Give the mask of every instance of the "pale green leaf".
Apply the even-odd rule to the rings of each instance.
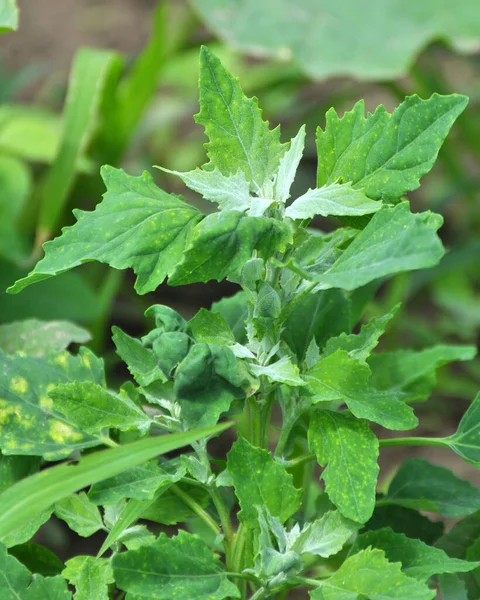
[[[344,402],[356,417],[367,419],[392,430],[404,430],[413,429],[418,423],[411,407],[403,401],[400,394],[394,392],[377,390],[371,386],[369,381],[371,373],[370,368],[364,363],[351,357],[346,351],[340,349],[322,359],[312,368],[308,371],[305,377],[308,381],[308,387],[313,393],[313,403],[337,400]]]
[[[293,364],[287,356],[284,356],[274,363],[264,366],[253,363],[249,365],[250,370],[258,377],[261,375],[267,377],[268,381],[281,383],[292,386],[300,386],[305,385],[306,382],[302,379],[297,365]]]
[[[77,223],[70,227],[64,228],[61,236],[44,245],[46,255],[30,274],[8,289],[13,293],[19,292],[26,286],[70,269],[88,261],[97,260],[117,269],[133,268],[137,276],[135,287],[140,295],[155,290],[174,269],[181,258],[192,228],[202,217],[198,210],[183,202],[180,198],[162,191],[155,185],[151,176],[145,172],[141,177],[133,177],[111,167],[104,167],[101,172],[107,188],[104,199],[92,212],[76,211]]]
[[[140,386],[147,386],[156,381],[164,382],[168,379],[158,365],[158,361],[154,353],[143,345],[141,341],[128,335],[118,328],[113,326],[112,330],[113,334],[112,339],[115,345],[117,353],[127,365],[129,371]]]
[[[96,532],[104,528],[103,522],[98,508],[88,497],[83,491],[63,499],[56,503],[54,509],[55,515],[60,519],[66,522],[69,527],[79,535],[83,537],[90,537]]]
[[[236,493],[241,509],[238,518],[249,527],[254,528],[258,526],[258,517],[257,506],[263,506],[275,517],[284,522],[297,511],[300,505],[301,491],[294,487],[292,477],[281,464],[275,462],[271,454],[266,450],[253,446],[243,438],[240,437],[233,445],[227,456],[227,468],[232,478]]]
[[[374,113],[364,117],[364,102],[360,101],[340,119],[333,108],[327,112],[325,130],[317,129],[317,147],[319,159],[317,185],[320,186],[336,182],[339,177],[361,188],[366,195],[375,199],[396,199],[419,187],[419,179],[433,167],[439,150],[453,123],[465,108],[469,98],[454,94],[447,96],[434,95],[427,100],[422,100],[417,96],[409,96],[391,115],[380,105]]]
[[[237,342],[243,345],[247,340],[245,322],[249,311],[246,292],[241,291],[230,297],[223,298],[219,301],[212,304],[211,308],[211,312],[220,314],[227,322]]]
[[[280,129],[269,130],[268,122],[264,122],[255,98],[249,99],[244,96],[237,79],[224,68],[217,57],[207,47],[202,47],[200,55],[200,112],[195,118],[197,123],[202,124],[210,141],[206,145],[211,166],[218,168],[224,176],[234,173],[241,169],[250,183],[253,192],[258,193],[266,182],[272,178],[279,166],[279,162],[287,147],[280,142]]]
[[[308,190],[305,194],[296,199],[285,211],[285,215],[293,219],[312,219],[316,214],[324,217],[331,216],[360,216],[377,212],[383,206],[380,202],[372,200],[366,196],[362,190],[353,188],[351,183],[332,183],[321,187]]]
[[[91,556],[76,556],[65,562],[66,567],[62,573],[63,577],[69,581],[77,589],[73,600],[109,600],[108,585],[114,582],[113,574],[109,559],[96,558]]]
[[[181,530],[176,537],[170,538],[162,532],[156,542],[143,547],[116,555],[113,559],[112,564],[116,583],[119,588],[128,592],[129,596],[136,599],[161,600],[223,600],[227,598],[239,598],[240,594],[235,585],[228,580],[219,560],[202,540]]]
[[[456,518],[471,514],[480,509],[480,491],[469,482],[459,478],[450,471],[443,467],[432,464],[423,459],[413,458],[404,462],[389,485],[388,492],[381,500],[381,504],[393,504],[424,511],[434,512],[449,518]]]
[[[260,217],[249,217],[237,211],[224,211],[209,215],[195,227],[182,261],[176,268],[169,280],[170,285],[182,285],[198,282],[206,282],[212,279],[220,281],[227,277],[234,280],[238,278],[244,265],[252,256],[253,251],[258,250],[266,259],[277,251],[283,251],[292,240],[292,234],[290,228],[284,223],[277,220]]]
[[[480,466],[480,392],[470,405],[467,411],[463,416],[457,430],[453,435],[442,440],[455,452],[465,460]]]
[[[442,222],[441,217],[430,212],[411,214],[408,202],[403,202],[394,207],[385,206],[375,214],[367,226],[362,230],[348,247],[326,272],[311,278],[328,287],[337,287],[348,290],[354,290],[376,279],[404,271],[410,271],[434,266],[438,263],[444,252],[441,242],[436,233]]]
[[[124,431],[135,428],[144,431],[148,430],[151,420],[125,393],[114,394],[109,392],[97,384],[88,382],[75,382],[58,385],[49,393],[54,402],[54,408],[66,417],[70,423],[74,424],[81,430],[90,434],[99,434],[105,428],[116,428]]]
[[[7,547],[10,548],[27,542],[32,539],[35,534],[40,528],[43,525],[49,520],[54,509],[51,507],[25,522],[13,531],[6,535],[0,537],[0,541]]]
[[[362,596],[371,600],[431,600],[435,598],[436,592],[423,584],[401,572],[400,563],[391,563],[385,558],[385,554],[380,550],[368,548],[348,558],[332,576],[320,582],[319,587],[309,594],[312,600],[356,600]]]
[[[442,573],[455,573],[473,571],[480,563],[467,561],[449,557],[443,550],[429,546],[418,539],[411,539],[402,534],[395,533],[390,527],[361,534],[356,540],[350,551],[350,556],[369,547],[384,550],[387,559],[391,562],[400,563],[405,574],[421,581],[427,581],[431,576]]]
[[[291,187],[294,181],[298,166],[302,157],[304,149],[306,131],[303,125],[296,136],[291,140],[290,147],[285,153],[280,160],[278,171],[276,175],[274,187],[274,196],[277,201],[284,203],[289,199]]]
[[[344,516],[360,523],[366,522],[372,515],[375,505],[375,495],[379,469],[377,462],[379,451],[378,441],[366,422],[356,419],[344,414],[327,411],[315,411],[312,416],[308,433],[309,448],[316,454],[319,464],[325,467],[322,474],[328,496]]]
[[[18,26],[18,9],[17,5],[16,0],[2,0],[0,4],[0,32],[4,32],[9,31],[16,30]]]
[[[221,315],[201,308],[189,322],[189,327],[193,335],[197,341],[201,342],[218,344],[233,345],[235,342],[235,338],[225,318]]]
[[[62,352],[73,342],[82,344],[90,341],[91,336],[88,331],[72,323],[65,321],[42,321],[34,319],[28,319],[23,321],[19,321],[0,326],[0,347],[5,353],[10,354],[21,352],[33,356],[42,356]]]

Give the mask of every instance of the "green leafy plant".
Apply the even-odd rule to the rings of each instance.
[[[408,97],[391,115],[381,106],[366,117],[362,101],[341,118],[331,108],[324,127],[317,130],[318,170],[316,187],[292,198],[292,188],[305,143],[304,127],[288,144],[263,119],[256,100],[247,98],[234,78],[210,50],[202,48],[200,71],[200,111],[195,120],[206,128],[208,163],[190,172],[171,172],[219,209],[207,215],[156,186],[148,172],[137,178],[109,166],[101,171],[108,192],[93,212],[76,211],[77,222],[44,246],[45,256],[28,276],[10,288],[11,293],[90,261],[101,261],[117,269],[133,268],[139,295],[153,291],[166,279],[174,286],[225,278],[239,285],[238,293],[200,311],[188,321],[168,306],[154,305],[145,312],[155,326],[139,340],[114,327],[113,342],[134,379],[115,391],[106,386],[102,362],[84,347],[76,356],[65,350],[70,341],[82,341],[83,332],[59,321],[52,325],[59,343],[51,342],[49,328],[29,323],[35,334],[30,340],[21,322],[0,330],[2,350],[0,447],[3,491],[0,495],[1,585],[29,598],[40,597],[40,589],[68,599],[67,582],[75,588],[75,598],[154,598],[170,599],[287,598],[294,588],[308,588],[311,599],[433,599],[439,584],[446,598],[478,598],[479,543],[464,533],[478,530],[480,491],[448,470],[422,459],[410,459],[378,487],[378,457],[382,447],[420,445],[447,447],[475,466],[480,464],[478,433],[479,396],[474,400],[454,434],[444,438],[390,436],[384,430],[409,431],[419,424],[412,403],[424,401],[435,386],[437,369],[443,364],[474,358],[475,347],[438,345],[421,350],[374,351],[398,308],[361,324],[365,306],[389,275],[435,266],[445,253],[437,232],[443,220],[431,212],[413,213],[404,195],[420,186],[419,179],[432,168],[443,140],[468,101],[464,96]],[[97,556],[75,556],[62,565],[47,549],[31,545],[30,538],[53,513],[81,537],[102,531],[106,536]],[[223,428],[216,423],[224,416],[235,423],[236,439],[222,456],[206,442]],[[430,521],[421,510],[450,518],[468,517],[445,536],[442,524]],[[310,226],[315,217],[336,217],[345,225],[327,233]],[[154,461],[155,454],[190,442],[192,451]],[[86,453],[77,466],[61,465],[36,473],[45,462],[75,458]],[[35,494],[25,523],[18,518],[27,494]],[[144,522],[179,527],[176,536],[154,528]],[[91,448],[107,445],[113,448],[92,454]]]

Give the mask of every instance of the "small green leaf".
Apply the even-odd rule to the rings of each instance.
[[[58,385],[49,393],[54,402],[54,408],[64,415],[69,422],[73,423],[81,430],[91,434],[99,434],[105,428],[115,428],[124,431],[134,428],[144,431],[148,430],[151,420],[136,404],[129,399],[127,394],[113,394],[93,382],[74,382],[66,384]]]
[[[300,373],[297,365],[294,365],[288,357],[284,356],[276,362],[269,365],[263,366],[253,363],[249,365],[250,370],[258,377],[261,376],[265,376],[269,381],[281,383],[292,386],[301,386],[307,383],[300,377]]]
[[[467,411],[462,418],[455,434],[444,439],[451,449],[465,460],[480,466],[480,438],[479,434],[480,426],[480,392],[469,406]]]
[[[219,314],[201,308],[189,322],[189,326],[195,339],[199,342],[218,344],[233,345],[235,342],[235,338],[226,320]]]
[[[0,326],[0,347],[6,354],[13,354],[20,351],[32,356],[44,356],[50,354],[55,354],[63,351],[73,342],[81,344],[91,340],[91,336],[88,331],[72,323],[65,321],[54,321],[46,322],[34,319],[29,319]]]
[[[353,188],[351,183],[339,184],[341,183],[333,183],[328,185],[314,189],[310,189],[303,195],[295,200],[285,211],[285,215],[293,219],[312,219],[316,214],[324,217],[331,216],[359,216],[373,213],[378,211],[382,206],[382,204],[367,197],[361,190]]]
[[[386,528],[361,534],[356,540],[350,551],[350,556],[369,547],[379,549],[384,551],[387,559],[391,562],[400,563],[405,574],[421,581],[427,581],[431,576],[442,573],[454,573],[471,571],[480,565],[478,562],[469,562],[455,558],[450,558],[443,550],[429,546],[417,539],[411,539],[402,534],[396,533],[389,528]]]
[[[186,357],[178,367],[175,374],[174,389],[181,408],[184,421],[190,427],[216,424],[221,414],[228,410],[233,400],[245,398],[250,390],[255,390],[254,384],[245,367],[234,355],[230,349],[219,345],[202,343],[194,345]]]
[[[90,537],[96,532],[104,528],[103,522],[99,511],[96,505],[91,502],[85,492],[81,492],[78,494],[74,494],[57,502],[54,508],[55,515],[60,519],[66,522],[69,527],[79,535],[83,537]]]
[[[77,223],[70,227],[64,228],[61,236],[45,244],[45,256],[28,276],[8,289],[14,294],[34,282],[56,275],[88,261],[97,260],[117,269],[133,268],[137,276],[135,287],[139,295],[155,290],[174,269],[183,255],[186,243],[194,226],[202,217],[198,210],[182,201],[179,197],[167,194],[155,185],[151,176],[145,172],[140,178],[127,175],[121,170],[105,166],[101,172],[107,188],[104,199],[92,212],[76,211]]]
[[[14,557],[32,572],[48,577],[59,575],[65,566],[52,551],[45,547],[37,543],[27,543],[9,548],[9,554]]]
[[[165,485],[166,491],[162,492],[159,497],[145,507],[141,514],[141,518],[165,525],[173,525],[184,522],[195,516],[195,511],[191,505],[192,503],[203,508],[207,508],[211,501],[210,495],[206,489],[180,482],[172,489],[168,483]],[[179,489],[183,499],[188,498],[189,502],[187,503],[176,494]]]
[[[345,350],[337,350],[323,359],[307,372],[308,387],[314,393],[313,402],[321,402],[337,400],[344,402],[356,417],[367,419],[392,430],[404,430],[413,429],[418,423],[411,407],[405,404],[398,394],[387,391],[379,391],[373,388],[369,382],[371,372],[367,364],[351,358]]]
[[[176,537],[170,538],[163,532],[154,543],[116,555],[113,559],[112,564],[116,583],[119,588],[127,592],[133,598],[184,600],[223,600],[227,598],[239,598],[240,594],[237,588],[227,579],[220,562],[202,540],[181,530]]]
[[[302,157],[303,153],[306,133],[305,126],[302,126],[295,138],[291,139],[290,147],[285,153],[280,160],[278,171],[275,179],[274,190],[275,199],[280,202],[284,203],[290,198],[290,190],[295,178],[298,166]]]
[[[309,594],[312,600],[355,600],[362,596],[374,600],[433,600],[436,594],[434,590],[402,573],[399,563],[389,563],[382,551],[369,548],[348,558],[332,576],[320,582],[319,587]]]
[[[247,297],[245,292],[241,291],[230,297],[223,298],[219,301],[212,304],[211,311],[214,313],[220,314],[227,322],[237,342],[243,345],[247,340],[245,323],[248,313]]]
[[[419,179],[433,167],[440,148],[455,120],[464,110],[468,102],[467,97],[454,94],[447,96],[435,94],[425,101],[415,95],[407,97],[391,115],[380,105],[373,114],[364,117],[364,102],[360,101],[340,119],[334,109],[327,111],[325,132],[317,128],[317,149],[319,158],[317,184],[321,186],[333,183],[339,179],[351,182],[368,196],[375,199],[397,199],[420,186]]]
[[[113,334],[112,339],[115,345],[117,353],[127,365],[128,369],[139,385],[143,386],[147,386],[156,381],[166,382],[167,378],[158,365],[158,362],[154,353],[143,345],[140,340],[129,336],[117,327],[112,327]]]
[[[237,211],[224,211],[209,215],[195,227],[182,261],[176,268],[169,280],[170,285],[182,285],[198,282],[206,282],[212,279],[220,281],[227,277],[234,280],[239,278],[243,266],[252,256],[253,251],[257,250],[268,257],[277,251],[283,251],[292,240],[292,234],[289,227],[280,221],[263,217],[249,217]]]
[[[404,462],[390,484],[387,494],[381,501],[382,504],[394,504],[418,510],[423,510],[437,513],[449,518],[456,518],[471,514],[480,509],[480,490],[473,486],[467,481],[459,478],[450,471],[440,466],[434,465],[423,459],[414,458]]]
[[[249,99],[245,97],[236,78],[231,75],[222,65],[217,57],[206,47],[202,47],[200,55],[200,112],[195,118],[197,123],[202,124],[210,141],[206,145],[211,166],[219,169],[223,175],[235,174],[239,168],[243,171],[254,192],[259,192],[264,184],[273,177],[279,165],[280,159],[288,147],[280,142],[280,129],[269,130],[268,123],[263,120],[255,98]]]
[[[0,9],[0,32],[4,32],[9,31],[16,30],[18,26],[18,9],[17,5],[16,0],[3,0]]]
[[[253,446],[243,438],[240,437],[233,445],[227,456],[227,468],[232,478],[236,494],[241,507],[239,519],[249,527],[254,528],[258,526],[258,517],[257,506],[264,506],[272,516],[277,517],[283,522],[293,515],[300,506],[301,492],[294,487],[292,477],[283,466],[274,461],[269,451]]]
[[[477,353],[477,349],[473,346],[449,345],[438,345],[419,351],[403,350],[374,354],[369,358],[368,363],[372,370],[371,384],[378,389],[400,391],[406,394],[405,401],[411,402],[426,400],[436,384],[436,371],[440,366],[456,361],[465,361],[473,359]]]
[[[404,271],[410,271],[434,266],[438,263],[444,252],[441,242],[436,233],[442,222],[442,217],[429,212],[411,214],[408,202],[402,202],[394,207],[385,206],[375,214],[368,224],[327,271],[311,279],[330,287],[336,287],[348,290],[354,290],[376,279]]]
[[[360,523],[366,522],[372,515],[375,505],[375,494],[379,469],[377,462],[379,451],[378,441],[365,421],[358,420],[344,414],[327,411],[315,411],[312,416],[308,433],[309,448],[316,454],[319,465],[326,466],[322,474],[328,496],[344,516]]]
[[[357,532],[360,527],[359,524],[343,517],[339,511],[329,511],[319,519],[311,523],[306,524],[305,526],[291,544],[290,543],[288,548],[300,554],[307,553],[327,558],[338,553],[353,534]]]
[[[109,600],[108,585],[114,582],[113,574],[109,559],[96,558],[91,556],[76,556],[66,562],[66,567],[62,573],[63,577],[69,581],[77,589],[73,600],[105,600]]]

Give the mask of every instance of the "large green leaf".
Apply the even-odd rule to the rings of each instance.
[[[328,270],[317,276],[311,275],[311,279],[329,287],[337,287],[348,290],[354,290],[376,279],[404,271],[408,271],[431,267],[438,263],[444,252],[441,242],[436,233],[442,222],[441,217],[430,212],[411,214],[408,202],[403,202],[394,207],[385,206],[375,214],[367,226],[359,234]]]
[[[328,110],[325,131],[317,129],[317,148],[319,157],[317,186],[331,184],[340,179],[351,182],[372,199],[399,199],[406,193],[419,187],[419,179],[433,167],[440,147],[457,117],[466,107],[468,99],[460,95],[440,96],[436,94],[426,101],[415,96],[409,96],[391,115],[380,105],[374,113],[364,117],[364,101],[359,102],[340,119],[334,109]]]
[[[16,0],[0,0],[0,33],[17,29],[18,25],[18,9],[17,5]]]
[[[159,455],[181,447],[203,437],[224,431],[230,424],[223,424],[217,426],[191,431],[148,438],[116,448],[95,453],[82,458],[77,465],[62,464],[43,471],[16,483],[0,494],[0,536],[7,535],[23,524],[26,520],[35,516],[69,495],[87,486],[98,482],[146,462]]]
[[[0,347],[6,354],[13,354],[20,351],[30,356],[41,356],[63,352],[72,342],[79,343],[86,343],[92,338],[88,331],[72,323],[65,321],[52,321],[46,322],[33,319],[26,320],[11,323],[0,326]]]
[[[240,437],[233,445],[227,456],[227,469],[232,478],[236,493],[241,509],[239,519],[252,529],[258,526],[258,506],[264,506],[272,516],[277,517],[284,523],[300,507],[301,492],[294,487],[292,477],[281,464],[275,462],[271,454],[266,450],[253,446],[243,438]]]
[[[378,389],[400,391],[405,394],[405,400],[410,402],[423,400],[427,399],[436,383],[436,372],[439,367],[452,361],[464,361],[473,359],[477,353],[477,349],[473,346],[449,345],[439,345],[419,351],[403,350],[374,354],[370,356],[368,363],[372,370],[371,384]]]
[[[405,404],[398,393],[387,391],[379,391],[372,387],[369,382],[371,372],[368,365],[351,357],[346,351],[340,349],[322,359],[312,368],[306,374],[309,389],[314,393],[313,399],[314,403],[338,400],[344,402],[356,417],[370,420],[390,429],[403,430],[414,428],[418,422],[411,407]]]
[[[436,593],[425,585],[406,575],[401,571],[399,563],[391,563],[386,559],[384,551],[368,548],[348,558],[331,577],[319,583],[318,589],[310,593],[311,600],[355,600],[361,596],[374,600],[431,600],[435,597]]]
[[[151,176],[146,172],[140,177],[129,176],[121,170],[105,166],[101,172],[107,188],[104,198],[93,212],[75,211],[78,223],[64,229],[62,235],[45,245],[45,256],[30,274],[8,289],[13,293],[20,292],[25,286],[63,272],[88,261],[97,260],[118,269],[133,268],[137,276],[136,289],[141,294],[154,290],[174,269],[181,258],[192,228],[203,217],[195,208],[185,203],[178,197],[165,193],[155,185]]]
[[[438,513],[449,518],[456,518],[470,514],[480,509],[480,491],[467,481],[459,478],[450,471],[440,466],[434,465],[423,459],[412,458],[404,462],[391,482],[386,495],[381,499],[380,504],[393,504],[415,509]]]
[[[445,443],[460,456],[465,460],[480,466],[480,440],[479,436],[480,424],[480,392],[469,407],[467,411],[463,416],[456,432],[451,436],[443,439]]]
[[[387,559],[392,562],[401,563],[403,571],[409,576],[422,581],[426,581],[433,575],[443,573],[449,573],[468,572],[478,567],[480,563],[467,561],[449,557],[443,550],[429,546],[418,539],[411,539],[402,534],[396,533],[389,528],[364,533],[357,538],[350,552],[351,555],[369,547],[376,548],[384,551]]]
[[[202,540],[181,530],[176,537],[170,538],[162,532],[156,542],[140,548],[116,555],[112,562],[116,584],[121,589],[127,591],[130,597],[139,599],[186,600],[222,600],[226,598],[239,598],[240,594],[237,588],[228,580],[219,560]]]
[[[264,122],[255,98],[249,99],[244,96],[237,79],[224,68],[217,57],[207,47],[202,47],[200,55],[200,113],[195,117],[197,122],[205,127],[205,131],[210,140],[206,145],[211,167],[216,167],[225,175],[234,174],[241,168],[255,193],[260,192],[263,185],[272,178],[287,147],[280,143],[280,129],[269,130],[268,122]]]
[[[71,600],[72,596],[68,589],[66,582],[62,577],[58,576],[45,578],[41,575],[32,575],[29,570],[14,557],[7,554],[5,546],[0,543],[0,598],[7,600]]]
[[[0,418],[3,426],[0,430],[0,445],[4,454],[26,454],[43,456],[48,460],[54,460],[68,456],[73,450],[97,445],[102,443],[99,437],[89,436],[78,427],[75,421],[70,420],[57,411],[49,394],[59,384],[90,381],[100,386],[104,385],[103,362],[95,357],[91,352],[83,348],[78,356],[73,356],[66,352],[43,358],[17,355],[7,356],[0,350],[2,369],[0,373]]]
[[[76,587],[76,592],[74,598],[76,600],[109,600],[108,585],[114,582],[113,574],[109,560],[90,556],[76,556],[66,562],[66,567],[62,573],[63,577]]]
[[[311,451],[315,453],[319,464],[325,467],[322,474],[328,496],[344,516],[361,523],[368,521],[374,511],[377,480],[379,469],[377,462],[379,451],[378,441],[366,422],[356,419],[344,414],[327,411],[316,411],[312,416],[308,433],[308,441]]]
[[[317,0],[300,0],[293,5],[289,0],[278,0],[259,3],[254,0],[191,0],[207,25],[227,43],[254,55],[274,57],[278,59],[292,59],[310,77],[318,79],[341,75],[370,80],[392,79],[406,74],[415,57],[431,42],[441,39],[461,50],[475,51],[478,46],[480,23],[476,0],[460,0],[452,12],[450,3],[439,0],[432,0],[416,3],[399,0],[374,0],[369,3],[369,10],[365,11],[361,5],[351,0],[324,0],[320,10]]]
[[[169,280],[170,285],[182,285],[198,282],[204,282],[214,279],[220,281],[227,277],[234,280],[238,278],[245,262],[251,258],[254,250],[259,250],[267,259],[277,251],[284,251],[287,245],[292,242],[292,232],[286,224],[276,220],[263,217],[249,217],[238,211],[223,211],[209,215],[200,223],[194,229],[184,256],[183,260],[177,267]]]

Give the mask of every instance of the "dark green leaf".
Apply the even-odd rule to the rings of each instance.
[[[345,517],[361,523],[366,522],[372,515],[375,505],[375,494],[379,469],[377,462],[379,451],[378,440],[370,430],[367,423],[344,414],[327,411],[316,411],[312,416],[308,434],[309,448],[316,454],[319,464],[325,467],[322,474],[329,497]]]
[[[212,304],[211,311],[220,315],[226,320],[237,342],[241,344],[245,343],[247,341],[245,323],[248,312],[247,296],[245,292],[241,291],[230,297],[223,298],[219,301]]]
[[[165,525],[173,525],[184,522],[196,515],[195,512],[190,504],[185,503],[181,497],[176,493],[174,488],[169,487],[167,482],[167,488],[165,492],[147,507],[142,511],[141,518]],[[186,496],[197,505],[206,508],[209,504],[211,499],[208,490],[180,482],[177,486],[181,493],[182,497]]]
[[[116,352],[127,365],[130,372],[137,382],[142,386],[146,386],[156,381],[165,381],[168,379],[159,367],[155,354],[149,349],[144,346],[140,340],[130,337],[117,327],[112,327],[113,334],[112,339],[116,347]]]
[[[60,574],[64,567],[63,563],[59,559],[51,550],[37,543],[27,543],[9,548],[9,554],[14,557],[32,572],[48,577]]]
[[[366,528],[370,530],[376,530],[389,527],[394,531],[405,535],[412,538],[417,538],[429,545],[431,545],[440,538],[444,530],[444,524],[439,521],[432,521],[415,510],[405,508],[401,506],[382,506],[376,507],[373,515],[366,525]]]

